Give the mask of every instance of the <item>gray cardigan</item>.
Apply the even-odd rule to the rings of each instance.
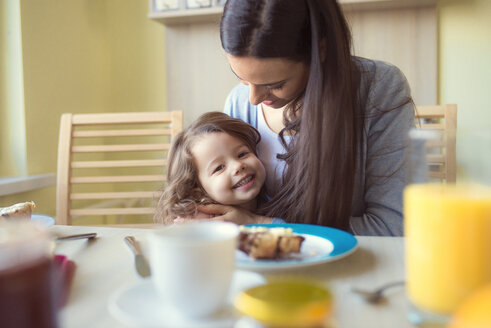
[[[403,234],[402,194],[405,183],[404,151],[406,144],[406,138],[409,130],[414,124],[414,108],[412,102],[400,107],[392,109],[410,96],[410,89],[403,73],[395,66],[382,62],[356,58],[358,64],[361,69],[362,78],[360,92],[361,102],[364,106],[365,115],[363,131],[360,135],[361,141],[358,156],[350,226],[351,232],[358,235],[386,235],[399,236]],[[224,112],[233,117],[240,118],[257,128],[257,106],[249,103],[249,88],[241,83],[232,90],[226,100]]]

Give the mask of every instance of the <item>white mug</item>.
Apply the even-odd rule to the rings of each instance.
[[[205,317],[216,312],[225,304],[235,267],[235,254],[237,239],[239,231],[237,225],[226,222],[211,221],[207,222],[195,222],[169,226],[150,232],[148,238],[149,256],[153,282],[158,293],[164,302],[182,316],[194,318]]]

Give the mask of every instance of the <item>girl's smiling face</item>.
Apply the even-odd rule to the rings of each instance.
[[[282,108],[302,93],[306,86],[309,74],[309,66],[303,63],[282,58],[270,58],[260,59],[252,57],[236,57],[231,55],[227,55],[230,66],[233,72],[242,83],[250,87],[249,102],[254,105],[261,103],[272,108]]]
[[[207,194],[214,200],[219,203],[226,205],[239,205],[250,210],[254,210],[256,206],[256,199],[265,181],[265,169],[262,163],[243,141],[224,132],[214,132],[202,136],[192,144],[191,150],[198,173],[199,182]]]

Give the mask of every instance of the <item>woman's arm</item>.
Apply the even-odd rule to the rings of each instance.
[[[409,129],[414,126],[414,107],[410,97],[410,90],[404,75],[394,66],[379,63],[376,65],[377,71],[374,77],[367,103],[368,108],[364,136],[366,159],[364,167],[360,168],[364,174],[364,183],[363,200],[365,209],[363,215],[350,217],[350,229],[354,234],[363,235],[384,235],[401,236],[403,231],[402,194],[405,184],[405,151]]]

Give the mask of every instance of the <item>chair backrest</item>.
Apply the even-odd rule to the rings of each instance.
[[[57,224],[71,225],[75,219],[77,224],[118,224],[127,222],[129,214],[132,222],[151,223],[155,204],[165,179],[167,153],[170,147],[171,139],[182,130],[182,111],[164,112],[114,113],[88,114],[63,114],[61,118],[59,139],[57,181]]]
[[[416,106],[416,126],[422,129],[434,130],[438,132],[441,137],[436,141],[432,141],[427,144],[427,161],[430,167],[429,173],[429,177],[435,179],[439,179],[446,182],[452,183],[456,183],[456,140],[457,118],[457,105],[453,104],[444,104],[446,105],[424,106]]]

